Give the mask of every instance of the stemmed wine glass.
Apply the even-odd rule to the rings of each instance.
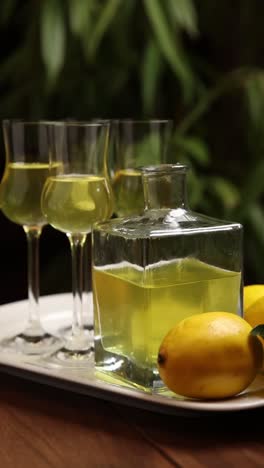
[[[50,127],[51,147],[51,167],[56,167],[56,173],[50,174],[45,184],[42,195],[42,210],[48,223],[56,229],[65,233],[69,239],[72,259],[73,313],[71,334],[65,334],[63,346],[49,357],[50,362],[68,367],[82,367],[88,361],[94,346],[91,339],[84,330],[83,312],[84,266],[84,246],[87,235],[91,230],[93,223],[100,220],[105,220],[112,215],[112,192],[107,173],[107,163],[106,159],[109,134],[109,123],[91,123],[71,121],[55,124]]]
[[[3,127],[6,162],[0,189],[1,208],[5,216],[11,221],[22,226],[26,234],[28,251],[28,288],[29,310],[28,322],[24,330],[14,336],[3,340],[0,344],[2,349],[13,350],[28,354],[41,354],[49,352],[59,345],[59,339],[45,331],[41,325],[39,311],[39,239],[46,220],[41,210],[40,202],[43,185],[50,170],[49,159],[49,150],[48,123],[42,122],[30,122],[15,120],[4,120]]]
[[[115,200],[114,212],[118,216],[131,216],[139,214],[144,210],[144,198],[141,172],[138,168],[141,166],[161,164],[169,161],[168,149],[172,132],[172,120],[145,120],[117,119],[111,121],[112,145],[113,147],[111,152],[110,165],[112,184]]]

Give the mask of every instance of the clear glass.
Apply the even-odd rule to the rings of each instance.
[[[71,367],[84,367],[93,350],[93,343],[89,334],[85,332],[83,303],[84,289],[84,272],[88,265],[84,265],[85,255],[84,247],[87,235],[91,230],[93,223],[100,220],[105,220],[112,215],[112,193],[107,171],[107,158],[109,131],[109,124],[77,122],[71,122],[57,123],[50,127],[51,147],[50,158],[50,168],[56,167],[56,172],[49,175],[45,184],[42,195],[42,209],[48,223],[56,229],[65,233],[69,240],[72,258],[73,315],[71,333],[65,333],[63,346],[49,358],[56,363]]]
[[[114,207],[114,213],[118,216],[129,216],[139,214],[144,211],[144,198],[140,167],[152,164],[160,164],[168,161],[167,157],[169,144],[172,128],[172,121],[168,120],[134,120],[124,119],[124,120],[111,120],[111,147],[110,170],[115,202]]]
[[[212,311],[224,311],[241,315],[242,225],[211,218],[191,211],[188,207],[186,195],[186,167],[177,164],[146,167],[142,171],[145,200],[145,211],[142,216],[112,220],[95,226],[93,232],[93,278],[95,364],[100,378],[113,379],[121,384],[132,385],[150,392],[164,391],[164,385],[159,376],[157,365],[158,349],[164,337],[173,326],[184,318],[194,314]]]
[[[43,122],[6,121],[3,124],[6,161],[0,190],[1,208],[5,216],[11,221],[22,226],[27,237],[28,255],[28,288],[29,310],[28,322],[24,330],[17,335],[2,341],[1,346],[6,349],[12,349],[27,354],[42,354],[48,352],[58,345],[59,340],[44,330],[40,322],[39,305],[39,238],[46,221],[42,213],[40,203],[42,189],[49,171],[49,149],[48,124]]]

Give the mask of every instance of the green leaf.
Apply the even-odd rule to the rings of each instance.
[[[249,220],[252,227],[259,242],[263,245],[264,245],[264,215],[262,207],[261,207],[257,204],[253,204],[248,207],[246,214],[247,221],[248,220]]]
[[[159,50],[154,40],[150,40],[146,47],[143,59],[142,76],[142,91],[143,107],[145,114],[149,114],[153,111],[154,107],[157,89],[159,79],[161,74],[162,68],[162,58]]]
[[[174,71],[180,82],[182,87],[184,97],[188,102],[192,98],[194,90],[194,79],[189,65],[184,54],[178,37],[171,30],[164,12],[159,0],[144,0],[144,5],[158,43],[164,56]]]
[[[200,205],[203,199],[205,186],[204,180],[195,173],[194,167],[190,172],[188,178],[188,196],[190,205],[193,209],[197,209]]]
[[[196,11],[192,0],[169,0],[168,5],[171,15],[172,19],[174,20],[175,24],[183,29],[191,36],[197,36],[198,32],[198,20]]]
[[[240,195],[238,189],[229,181],[221,177],[211,177],[210,185],[212,193],[213,191],[221,201],[226,209],[231,210],[229,209],[234,209],[239,203],[240,199]]]
[[[264,338],[264,324],[260,324],[258,325],[251,330],[250,335],[257,336],[262,336],[260,337]]]
[[[107,0],[98,19],[90,36],[89,42],[87,45],[87,49],[90,53],[93,57],[97,50],[104,35],[111,23],[114,18],[118,8],[121,3],[121,0]]]
[[[207,146],[204,141],[198,138],[192,137],[183,137],[176,134],[175,139],[174,137],[174,142],[177,148],[185,153],[195,161],[203,167],[207,167],[210,161],[209,151]]]
[[[65,27],[63,13],[59,0],[45,0],[42,7],[41,24],[41,49],[43,60],[45,65],[50,86],[53,86],[59,73],[61,70],[64,63],[65,53]]]
[[[250,115],[250,119],[252,123],[257,126],[263,122],[264,100],[263,95],[264,97],[264,73],[259,71],[255,73],[247,80],[245,88],[245,95],[246,95],[248,111]]]
[[[94,4],[93,0],[68,0],[69,12],[69,22],[71,30],[73,34],[79,37],[83,36],[84,31],[88,29],[91,21],[91,13]]]
[[[246,205],[250,204],[258,199],[264,192],[264,161],[262,160],[256,164],[248,175],[244,186],[242,190],[242,197]]]
[[[252,72],[247,68],[242,67],[231,71],[232,72],[227,73],[220,79],[218,81],[215,86],[203,93],[197,104],[193,108],[183,119],[177,126],[177,132],[183,134],[190,130],[209,110],[215,102],[223,96],[237,88],[240,88],[245,81],[250,78]]]

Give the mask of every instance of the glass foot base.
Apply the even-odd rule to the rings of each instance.
[[[48,333],[41,334],[37,335],[28,335],[24,333],[17,334],[18,335],[5,339],[0,342],[1,351],[16,352],[27,355],[38,355],[47,354],[55,351],[61,344],[61,339],[55,336]]]
[[[51,354],[46,360],[46,361],[51,367],[55,367],[75,369],[86,368],[91,363],[91,359],[93,359],[94,355],[93,347],[89,347],[88,349],[78,350],[70,350],[65,347],[63,347]]]

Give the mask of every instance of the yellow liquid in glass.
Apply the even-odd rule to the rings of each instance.
[[[63,232],[76,233],[86,233],[90,231],[93,223],[100,220],[104,220],[111,216],[112,210],[112,199],[108,184],[104,177],[92,175],[74,174],[68,175],[60,175],[48,178],[43,192],[42,201],[42,208],[48,222],[55,228]]]
[[[0,189],[1,208],[6,217],[15,223],[26,226],[35,225],[44,225],[46,221],[41,209],[41,195],[44,184],[49,173],[49,163],[30,163],[18,162],[16,163],[10,163],[5,170]]]
[[[132,169],[124,169],[118,171],[115,175],[113,182],[113,189],[115,197],[115,211],[118,216],[128,216],[136,214],[140,214],[144,209],[144,199],[142,181],[142,177],[140,172]]]
[[[168,263],[164,262],[143,272],[130,266],[117,268],[100,269],[94,268],[93,275],[95,326],[95,337],[97,341],[95,359],[101,369],[110,362],[109,356],[117,355],[125,357],[130,364],[130,378],[135,383],[139,383],[138,368],[147,368],[157,373],[157,358],[158,350],[162,340],[169,330],[181,320],[194,314],[212,311],[224,311],[238,314],[241,274],[217,268],[192,258],[188,258]],[[149,387],[152,385],[150,376]],[[134,378],[132,369],[134,364]],[[123,369],[122,376],[126,375]],[[148,386],[147,381],[143,385]]]

